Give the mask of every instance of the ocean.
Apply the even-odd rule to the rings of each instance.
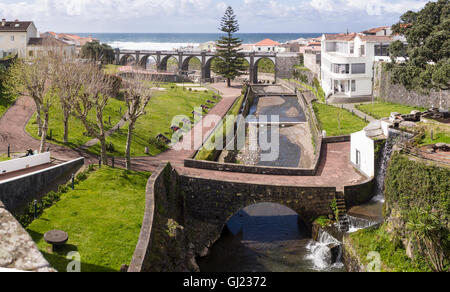
[[[115,48],[135,50],[172,50],[190,46],[197,46],[202,43],[218,40],[223,35],[219,33],[74,33],[80,36],[88,37],[90,36],[99,39],[101,43],[106,43]],[[284,43],[291,40],[295,40],[301,38],[312,38],[321,36],[323,33],[241,33],[235,35],[243,40],[243,43],[255,43],[268,38],[280,43]]]

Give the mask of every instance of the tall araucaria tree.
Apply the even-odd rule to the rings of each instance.
[[[216,42],[217,50],[216,56],[218,57],[215,64],[212,69],[216,73],[226,78],[228,87],[231,87],[231,81],[244,74],[245,69],[245,60],[241,51],[242,40],[232,35],[239,31],[239,25],[233,10],[232,7],[228,7],[223,18],[222,17],[220,30],[226,34],[226,35]]]

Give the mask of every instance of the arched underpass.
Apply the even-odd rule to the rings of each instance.
[[[313,264],[307,257],[309,252],[308,247],[311,242],[309,230],[296,212],[280,204],[268,203],[258,203],[242,209],[232,216],[224,228],[221,237],[211,248],[208,256],[197,259],[201,272],[264,272],[309,271],[313,269]]]

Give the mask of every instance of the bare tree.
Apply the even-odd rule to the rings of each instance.
[[[79,94],[75,98],[72,103],[72,115],[81,120],[89,135],[98,139],[101,144],[101,157],[102,163],[106,165],[108,162],[106,140],[106,132],[104,127],[103,114],[104,110],[107,105],[111,91],[111,87],[112,79],[103,72],[101,68],[94,64],[81,64],[80,69],[82,70],[81,75],[82,87]],[[95,112],[96,121],[92,122],[88,118],[91,111]]]
[[[56,68],[57,72],[55,79],[55,85],[58,89],[58,94],[61,106],[63,113],[64,133],[63,142],[68,144],[69,128],[69,121],[70,115],[72,111],[72,105],[74,101],[80,92],[83,86],[82,80],[83,74],[82,67],[79,66],[71,60],[66,60],[68,61],[58,63]]]
[[[45,102],[45,98],[50,89],[51,67],[48,56],[42,55],[30,60],[17,60],[10,68],[7,82],[5,82],[12,93],[19,95],[29,96],[34,100],[36,107],[36,121],[38,129],[38,136],[42,136],[43,129],[41,116],[42,108]]]
[[[128,122],[128,130],[126,146],[126,168],[131,171],[131,147],[133,131],[138,118],[146,114],[145,110],[152,96],[152,90],[150,86],[149,78],[142,77],[141,78],[139,74],[135,74],[134,77],[127,81],[125,84],[124,96],[127,107],[127,113],[125,117]]]

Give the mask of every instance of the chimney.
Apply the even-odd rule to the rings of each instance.
[[[2,19],[2,24],[0,24],[4,27],[6,24],[6,19]]]

